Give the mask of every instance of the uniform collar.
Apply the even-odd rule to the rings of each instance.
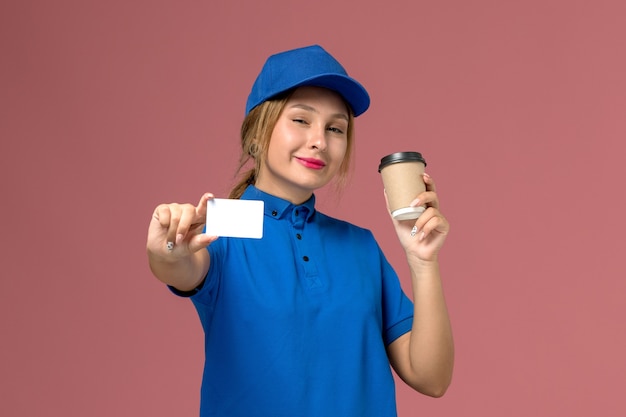
[[[260,190],[253,185],[249,185],[246,189],[240,199],[249,200],[260,200],[264,201],[264,212],[265,216],[276,219],[280,219],[292,215],[292,212],[296,209],[305,208],[306,220],[309,220],[315,211],[315,195],[313,195],[305,202],[299,205],[295,205],[286,200],[267,193]]]

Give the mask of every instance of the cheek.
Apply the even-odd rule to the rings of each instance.
[[[298,145],[299,143],[299,139],[297,135],[287,126],[283,124],[278,124],[275,128],[271,137],[270,142],[270,147],[279,148],[284,149],[288,149]]]
[[[337,141],[337,142],[333,144],[332,150],[333,154],[333,157],[338,160],[339,164],[341,162],[345,156],[347,151],[347,141]]]
[[[266,157],[274,156],[275,157],[280,154],[280,151],[287,148],[289,141],[289,137],[287,133],[281,125],[277,124],[275,127],[269,140],[268,148]]]

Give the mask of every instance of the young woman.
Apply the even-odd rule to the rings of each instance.
[[[395,392],[390,364],[402,380],[419,392],[436,397],[443,395],[451,381],[454,354],[451,330],[439,272],[437,257],[450,227],[440,210],[433,180],[425,174],[426,192],[416,196],[413,204],[427,207],[417,221],[392,221],[410,266],[414,303],[403,292],[398,278],[369,231],[316,211],[314,191],[334,181],[342,182],[347,174],[353,142],[353,121],[370,106],[367,91],[346,73],[342,66],[320,46],[309,46],[269,56],[249,95],[242,130],[242,167],[250,159],[254,162],[229,197],[264,201],[265,217],[263,239],[244,239],[209,236],[203,233],[209,193],[203,195],[198,204],[161,204],[155,209],[149,228],[147,250],[152,272],[178,295],[190,297],[199,314],[205,334],[205,363],[201,395],[201,416],[334,416],[383,417],[396,415]]]

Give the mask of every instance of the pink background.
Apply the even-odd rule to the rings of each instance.
[[[457,353],[454,381],[444,399],[432,400],[398,385],[399,416],[624,416],[626,363],[624,233],[624,158],[626,131],[626,2],[601,0],[453,1],[217,1],[3,1],[0,7],[0,109],[2,212],[0,319],[0,416],[197,416],[203,355],[201,327],[191,303],[173,296],[149,274],[145,254],[146,230],[153,209],[159,202],[195,202],[205,190],[224,196],[231,183],[238,155],[238,132],[247,93],[267,54],[319,42],[371,91],[372,109],[358,120],[354,180],[340,200],[320,192],[321,210],[372,229],[409,290],[404,259],[385,211],[377,165],[383,154],[412,149],[424,152],[453,230],[441,257],[446,290],[455,333]]]

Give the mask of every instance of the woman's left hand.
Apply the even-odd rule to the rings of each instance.
[[[399,221],[392,218],[393,223],[400,242],[407,254],[407,256],[412,255],[423,261],[436,261],[438,253],[442,246],[446,238],[450,228],[449,223],[439,210],[439,200],[435,190],[435,185],[433,180],[428,174],[424,174],[424,181],[426,185],[426,191],[418,195],[414,201],[409,205],[414,206],[422,206],[427,207],[417,220],[407,220]],[[387,201],[386,194],[384,199]],[[389,212],[388,201],[387,208]]]

